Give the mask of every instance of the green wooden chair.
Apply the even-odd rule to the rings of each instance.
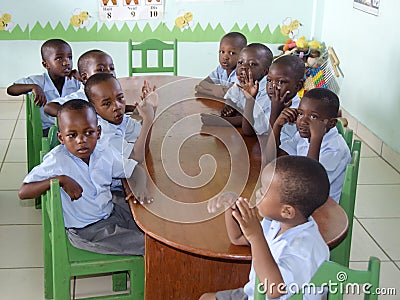
[[[139,44],[134,44],[130,38],[128,44],[128,58],[129,64],[128,68],[130,77],[134,73],[148,73],[171,72],[175,76],[177,76],[177,39],[174,39],[173,43],[166,43],[157,39],[149,39]],[[147,52],[152,50],[157,51],[157,55],[158,59],[157,66],[151,67],[148,66],[148,59]],[[164,66],[164,57],[163,55],[164,51],[173,51],[173,66]],[[133,67],[133,51],[141,51],[141,67]]]
[[[360,158],[361,145],[361,141],[357,140],[354,140],[352,151],[352,159],[351,163],[347,165],[346,170],[340,201],[339,203],[346,213],[349,221],[349,227],[348,232],[345,238],[341,243],[331,250],[331,260],[340,264],[347,267],[349,266],[351,245],[353,224],[356,193],[358,178],[358,174]]]
[[[26,94],[26,124],[27,146],[27,150],[28,172],[29,172],[42,161],[40,159],[40,154],[42,142],[43,133],[42,129],[42,125],[40,113],[40,109],[34,102],[34,94]],[[41,207],[41,197],[35,199],[35,207],[40,210]]]
[[[50,189],[46,193],[42,195],[42,216],[43,238],[44,268],[44,285],[45,299],[51,299],[64,300],[71,298],[70,291],[70,283],[71,277],[88,275],[113,273],[113,291],[120,291],[127,290],[127,271],[130,279],[130,288],[129,293],[87,298],[84,299],[131,299],[135,300],[144,298],[144,260],[142,256],[124,256],[100,254],[79,249],[72,246],[67,237],[65,232],[60,193],[60,189],[58,180],[51,180]],[[44,138],[45,150],[50,148],[48,139]],[[41,151],[41,159],[45,155],[45,151]]]
[[[341,300],[346,293],[346,289],[351,293],[357,291],[356,284],[368,284],[369,288],[365,292],[361,286],[359,289],[362,294],[364,291],[364,300],[377,300],[379,296],[375,294],[375,292],[379,286],[380,268],[380,260],[375,257],[370,257],[368,270],[356,270],[350,269],[334,262],[328,261],[324,262],[319,268],[311,280],[311,283],[315,286],[320,286],[329,287],[329,283],[331,283],[332,288],[329,292],[328,296],[328,300]],[[258,277],[256,281],[254,300],[265,300],[265,296],[258,291],[259,282]],[[290,297],[291,300],[302,300],[303,297],[301,292]]]

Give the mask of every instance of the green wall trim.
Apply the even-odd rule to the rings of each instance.
[[[11,32],[5,31],[0,31],[0,40],[45,40],[51,38],[60,38],[71,42],[90,41],[102,41],[125,42],[130,38],[135,41],[140,42],[150,38],[158,38],[166,41],[170,41],[177,38],[179,42],[218,42],[226,32],[219,23],[215,28],[208,24],[204,29],[198,22],[194,28],[180,29],[174,25],[172,30],[167,27],[165,23],[161,23],[153,30],[148,22],[141,30],[136,22],[131,30],[126,23],[119,29],[115,23],[109,29],[105,23],[95,23],[90,29],[82,28],[77,29],[70,25],[66,28],[59,21],[54,29],[48,21],[44,27],[37,21],[30,31],[28,25],[23,32],[18,24]],[[272,33],[268,25],[262,30],[257,23],[252,30],[246,23],[242,28],[236,22],[230,31],[236,31],[241,32],[247,37],[249,42],[273,43],[284,43],[288,37],[281,34],[280,29],[278,25]]]

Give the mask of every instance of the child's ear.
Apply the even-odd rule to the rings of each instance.
[[[304,80],[302,79],[298,81],[295,88],[296,88],[296,92],[299,92],[304,86]]]
[[[57,132],[57,137],[60,143],[60,144],[64,144],[63,137],[60,132]]]
[[[98,135],[97,139],[100,139],[101,135],[101,127],[99,124],[97,127],[97,131]]]
[[[286,219],[294,219],[296,215],[296,212],[294,207],[290,205],[284,204],[282,207],[281,212],[281,216]]]
[[[80,74],[81,81],[84,83],[86,83],[87,79],[88,81],[88,76],[86,72],[84,72]]]
[[[42,60],[42,66],[47,69],[48,69],[48,65],[46,61],[44,60]]]
[[[327,124],[328,128],[330,129],[336,126],[337,122],[337,119],[336,118],[333,118],[329,119],[329,120]]]

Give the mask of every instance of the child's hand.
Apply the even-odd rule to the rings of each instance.
[[[238,111],[232,107],[228,105],[225,105],[222,110],[221,112],[221,116],[226,117],[231,117],[239,115]]]
[[[244,79],[245,80],[241,81],[241,86],[238,85],[239,88],[243,91],[248,94],[255,99],[256,96],[258,92],[259,86],[259,84],[257,80],[255,81],[253,81],[252,73],[249,69],[248,74],[244,73],[243,74]]]
[[[236,201],[237,210],[236,208],[232,213],[233,217],[237,220],[243,233],[243,234],[250,243],[251,244],[253,240],[258,238],[263,235],[261,224],[258,218],[258,213],[256,207],[250,208],[249,205],[248,200],[241,197]]]
[[[46,103],[46,97],[41,87],[40,86],[35,84],[33,88],[32,87],[32,92],[34,95],[34,101],[35,105],[40,106],[44,106]]]
[[[223,208],[226,209],[235,205],[235,201],[238,199],[238,195],[236,193],[232,192],[225,192],[220,195],[214,198],[209,200],[207,205],[207,209],[209,213],[214,213],[218,211],[221,207],[225,207]]]
[[[295,123],[297,118],[298,113],[296,108],[285,108],[280,114],[278,118],[276,120],[274,125],[276,124],[280,126],[282,126],[287,123]]]
[[[311,139],[315,138],[322,139],[326,132],[326,128],[328,121],[328,119],[323,120],[323,121],[316,119],[310,119],[309,122],[310,137]]]
[[[82,82],[82,78],[80,77],[79,72],[75,69],[73,69],[68,76],[68,79],[70,79],[74,78],[79,81]]]
[[[79,199],[82,195],[83,191],[82,187],[76,181],[70,177],[65,175],[63,175],[55,177],[59,180],[60,187],[62,187],[64,191],[68,194],[72,201]]]
[[[287,97],[290,93],[290,91],[286,91],[282,90],[280,86],[274,83],[273,85],[273,89],[274,91],[272,96],[270,97],[272,109],[275,108],[279,111],[281,111],[285,108],[286,108],[290,107],[292,103],[292,99],[288,100],[287,102]]]
[[[153,198],[149,195],[146,185],[147,181],[147,178],[146,173],[144,169],[138,165],[137,165],[134,170],[130,178],[126,178],[129,186],[129,190],[131,190],[131,192],[127,195],[125,199],[128,200],[133,199],[133,203],[141,203],[139,204],[149,203],[153,202]]]
[[[154,108],[147,100],[146,98],[139,103],[136,102],[135,104],[139,114],[143,119],[143,120],[147,119],[145,120],[153,121],[154,119]]]

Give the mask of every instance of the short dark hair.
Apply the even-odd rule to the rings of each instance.
[[[248,48],[256,49],[258,51],[262,52],[263,58],[264,56],[266,66],[269,68],[272,63],[273,59],[273,54],[271,50],[268,47],[263,44],[259,43],[252,43],[248,45],[243,49]]]
[[[92,97],[92,88],[93,86],[103,82],[105,82],[112,79],[117,81],[119,83],[117,79],[111,74],[107,73],[97,73],[90,76],[85,85],[84,91],[89,101],[91,101]]]
[[[324,108],[325,108],[327,113],[330,118],[335,118],[339,115],[338,114],[340,103],[339,98],[335,93],[328,89],[324,88],[315,88],[308,91],[304,94],[303,98],[307,97],[306,98],[319,101],[324,104]]]
[[[238,32],[229,32],[222,37],[221,42],[225,39],[233,39],[237,42],[241,49],[245,47],[247,44],[247,38],[242,33]]]
[[[291,74],[296,81],[298,81],[304,79],[305,69],[305,65],[303,60],[297,56],[293,55],[285,55],[276,59],[272,64],[275,65],[283,65],[288,67],[292,70]]]
[[[103,51],[98,49],[92,49],[82,54],[79,58],[77,63],[79,75],[87,71],[88,62],[93,55],[101,54],[102,55],[110,56],[110,55]]]
[[[65,41],[61,39],[49,39],[42,44],[41,49],[41,55],[43,60],[45,60],[48,55],[49,50],[59,46],[62,45],[66,45],[70,47],[70,45]]]
[[[60,115],[65,111],[79,111],[88,110],[92,111],[96,118],[97,120],[97,114],[95,109],[92,103],[89,102],[81,99],[74,99],[69,101],[68,101],[63,104],[59,107],[57,115],[57,119],[59,119]]]
[[[291,156],[281,156],[275,160],[275,172],[279,179],[281,188],[280,195],[282,204],[287,204],[296,208],[304,217],[308,218],[314,211],[316,209],[325,203],[329,195],[330,185],[327,173],[324,167],[318,161],[311,158],[300,156]]]

